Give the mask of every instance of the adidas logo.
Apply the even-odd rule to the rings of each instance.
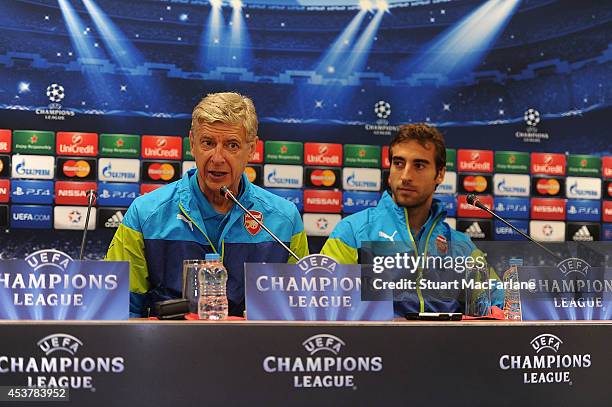
[[[122,221],[124,217],[122,212],[118,211],[117,211],[105,222],[104,226],[107,228],[118,228]]]
[[[478,222],[474,222],[465,230],[464,234],[465,233],[472,238],[480,239],[484,239],[485,235],[480,226]]]
[[[579,229],[576,232],[573,236],[573,240],[576,241],[592,241],[594,240],[588,229],[585,224],[585,226],[583,226]]]

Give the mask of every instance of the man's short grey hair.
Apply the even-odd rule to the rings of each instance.
[[[251,99],[238,93],[232,92],[226,92],[222,93],[212,93],[203,98],[193,110],[191,128],[194,129],[199,125],[205,123],[211,124],[217,122],[232,124],[240,124],[246,129],[246,137],[248,141],[253,141],[257,135],[258,123],[255,107]]]

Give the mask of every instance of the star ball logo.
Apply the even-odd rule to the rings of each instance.
[[[532,108],[529,108],[524,114],[524,119],[527,125],[533,127],[537,126],[538,123],[539,125],[540,119],[540,113],[536,110]]]
[[[374,112],[379,119],[387,119],[391,114],[391,105],[387,102],[383,100],[379,100],[374,106]]]
[[[42,338],[36,343],[36,347],[42,352],[43,356],[30,356],[18,355],[12,356],[0,355],[0,375],[27,374],[27,387],[85,389],[95,392],[93,373],[101,374],[106,373],[119,374],[125,370],[125,359],[121,356],[95,356],[83,355],[82,348],[86,348],[82,340],[72,335],[64,333],[55,333]]]
[[[561,338],[553,334],[548,333],[544,333],[533,338],[530,342],[530,346],[535,354],[511,355],[505,354],[500,357],[498,363],[501,370],[510,372],[514,371],[518,371],[522,372],[522,380],[524,384],[539,384],[562,383],[573,385],[570,369],[575,373],[580,369],[585,369],[591,367],[591,354],[563,354],[560,350],[564,343]]]
[[[56,83],[52,83],[47,87],[46,94],[50,101],[54,103],[60,103],[64,98],[65,97],[64,88],[62,85]]]
[[[345,341],[338,337],[327,333],[320,333],[307,338],[301,343],[306,356],[295,356],[271,355],[264,358],[262,364],[263,370],[269,374],[287,374],[292,376],[292,383],[294,388],[345,388],[356,390],[357,386],[355,373],[380,373],[383,369],[383,357],[378,355],[347,355],[345,350],[348,346]]]

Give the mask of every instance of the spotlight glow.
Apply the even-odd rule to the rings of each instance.
[[[243,5],[242,1],[240,0],[232,0],[231,3],[232,8],[237,9],[241,9]]]
[[[372,10],[373,6],[372,2],[369,0],[360,0],[360,2],[359,2],[361,10],[368,11]]]
[[[377,0],[376,5],[377,9],[380,11],[388,11],[389,7],[387,1],[383,0]]]
[[[23,81],[18,84],[18,91],[20,94],[30,92],[30,83],[28,82]]]
[[[222,1],[220,0],[209,0],[210,2],[211,7],[214,9],[220,9],[222,6]]]

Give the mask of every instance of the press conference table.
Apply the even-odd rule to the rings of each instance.
[[[529,322],[495,321],[429,322],[419,321],[367,322],[282,322],[230,321],[224,322],[131,320],[113,322],[91,321],[0,321],[0,386],[47,385],[63,381],[77,387],[68,391],[69,401],[29,403],[0,401],[0,405],[148,406],[285,405],[361,405],[372,406],[395,405],[433,406],[611,406],[610,369],[612,365],[612,321],[545,321]]]

